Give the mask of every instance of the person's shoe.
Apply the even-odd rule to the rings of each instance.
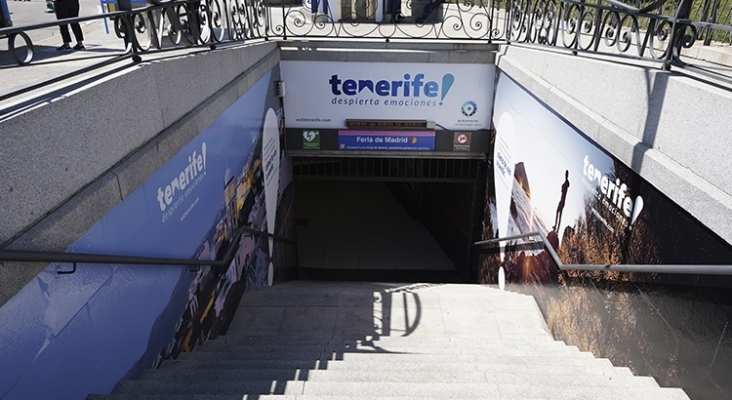
[[[55,49],[58,51],[69,51],[73,49],[69,46],[70,45],[65,44]]]
[[[84,45],[85,44],[80,43],[76,45],[72,48],[75,50],[84,50],[86,49]]]

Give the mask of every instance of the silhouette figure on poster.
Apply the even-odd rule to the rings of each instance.
[[[567,193],[570,183],[568,179],[569,171],[565,169],[565,181],[562,185],[561,190],[561,198],[558,205],[556,212],[555,223],[553,228],[555,231],[558,230],[560,225],[564,206],[565,206],[565,201]]]

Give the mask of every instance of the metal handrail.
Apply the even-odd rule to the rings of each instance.
[[[571,264],[567,265],[562,262],[554,248],[544,233],[540,231],[529,232],[529,233],[475,242],[474,246],[499,243],[499,242],[530,237],[540,237],[542,243],[560,270],[580,270],[589,271],[594,270],[607,271],[646,273],[683,274],[716,275],[732,275],[732,265],[678,264],[598,264]]]
[[[57,272],[60,274],[67,274],[75,272],[77,263],[96,264],[128,264],[194,266],[228,266],[231,262],[237,249],[242,235],[247,233],[259,236],[265,236],[274,240],[291,244],[296,244],[295,240],[242,226],[236,232],[229,248],[221,260],[206,260],[150,257],[128,256],[82,253],[74,253],[39,251],[7,250],[0,250],[0,261],[15,262],[42,262],[73,263],[73,270],[63,270]]]

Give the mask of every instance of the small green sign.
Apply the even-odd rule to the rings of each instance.
[[[303,150],[320,150],[320,132],[316,130],[303,130]]]

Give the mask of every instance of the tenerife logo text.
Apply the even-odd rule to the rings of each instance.
[[[408,73],[403,75],[403,79],[397,80],[342,79],[336,74],[331,76],[329,82],[333,96],[332,104],[351,106],[367,105],[374,106],[431,107],[441,105],[453,84],[456,78],[451,74],[443,75],[440,83],[433,80],[427,80],[424,73],[418,73],[414,75]]]
[[[644,205],[641,195],[633,199],[630,193],[628,185],[622,182],[618,176],[614,181],[612,176],[605,173],[596,166],[591,163],[589,156],[585,155],[583,162],[583,183],[589,190],[593,191],[596,198],[622,223],[631,229]],[[612,227],[604,220],[605,225],[612,231]],[[599,215],[596,210],[592,213]]]
[[[206,174],[206,144],[204,141],[201,146],[200,153],[194,150],[187,158],[187,164],[174,176],[168,181],[171,182],[164,187],[158,187],[156,199],[162,213],[163,211],[162,221],[165,222],[175,211],[198,184],[202,181]]]

